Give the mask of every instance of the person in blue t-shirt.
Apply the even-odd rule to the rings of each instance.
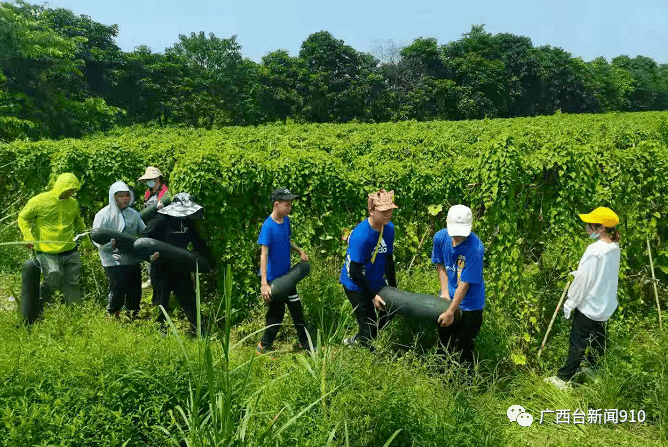
[[[432,263],[436,264],[440,285],[440,296],[452,298],[451,306],[438,317],[439,326],[438,331],[441,345],[452,352],[456,348],[460,353],[460,362],[472,367],[474,358],[473,353],[475,339],[480,331],[485,300],[485,285],[483,277],[483,267],[484,247],[477,235],[471,232],[472,222],[472,210],[465,205],[454,205],[449,209],[447,217],[447,228],[439,231],[434,236],[432,256]],[[462,318],[455,322],[454,313],[458,306],[462,311]]]
[[[393,201],[394,191],[381,190],[368,196],[368,204],[369,218],[360,223],[352,232],[349,238],[345,262],[340,273],[340,281],[353,308],[359,328],[357,335],[343,339],[344,345],[349,346],[361,345],[371,347],[371,340],[375,338],[379,330],[389,322],[390,316],[384,309],[384,303],[377,293],[388,284],[396,288],[395,268],[393,259],[394,225],[390,222],[394,209],[398,208]],[[378,313],[377,317],[374,305]]]
[[[286,188],[278,188],[272,192],[271,199],[273,206],[272,213],[267,217],[262,226],[258,241],[261,248],[260,268],[261,286],[261,294],[268,306],[266,317],[266,327],[261,341],[256,348],[257,353],[264,353],[270,350],[284,318],[286,303],[289,310],[298,335],[301,349],[310,350],[313,343],[309,343],[303,309],[296,287],[288,294],[287,299],[273,298],[271,294],[271,281],[284,275],[290,270],[290,253],[291,249],[299,253],[303,262],[308,260],[307,254],[290,240],[291,231],[289,216],[293,202],[298,196]]]

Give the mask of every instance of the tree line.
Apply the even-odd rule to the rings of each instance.
[[[372,55],[358,51],[325,31],[313,33],[303,42],[297,57],[282,49],[269,53],[258,63],[243,57],[236,36],[226,39],[202,32],[179,36],[177,43],[158,54],[144,45],[125,53],[115,43],[118,25],[104,25],[68,10],[15,1],[0,3],[0,140],[75,137],[120,125],[149,123],[210,128],[278,122],[379,122],[405,120],[448,120],[545,115],[560,111],[566,113],[668,110],[668,66],[643,56],[613,58],[610,62],[600,57],[588,63],[562,49],[550,45],[534,47],[530,38],[507,33],[491,34],[481,25],[475,25],[458,40],[440,45],[435,38],[419,38],[401,49],[391,42],[377,44]]]

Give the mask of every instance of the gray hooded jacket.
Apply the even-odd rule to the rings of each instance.
[[[129,207],[134,203],[134,195],[127,185],[123,181],[118,181],[111,185],[109,192],[109,204],[96,214],[93,224],[93,228],[104,228],[125,233],[135,237],[137,236],[144,230],[145,226],[138,212],[134,209]],[[111,243],[102,245],[95,243],[99,250],[100,256],[103,267],[109,267],[121,265],[128,265],[139,264],[140,261],[116,250],[112,250]],[[130,192],[130,203],[125,209],[121,210],[118,206],[115,199],[115,193],[124,191]]]

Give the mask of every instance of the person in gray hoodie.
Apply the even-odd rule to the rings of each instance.
[[[109,243],[102,245],[94,244],[99,248],[100,258],[109,282],[107,311],[111,315],[118,317],[124,305],[133,317],[137,317],[140,308],[141,292],[141,276],[140,259],[133,258],[130,254],[120,252],[116,246],[116,242],[113,238]],[[104,228],[128,234],[136,238],[145,229],[145,225],[137,211],[130,207],[134,202],[134,194],[124,182],[118,181],[111,185],[109,192],[109,204],[97,213],[94,220],[93,228]]]

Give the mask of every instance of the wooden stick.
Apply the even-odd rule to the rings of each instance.
[[[537,355],[537,358],[540,358],[541,353],[546,343],[546,341],[550,332],[558,312],[562,304],[567,293],[569,287],[572,281],[567,281],[567,282],[560,299],[549,324],[545,335],[540,348]]]
[[[652,281],[655,297],[657,307],[659,322],[659,326],[660,330],[663,330],[662,323],[662,318],[659,300],[656,282],[655,273],[653,265],[653,260],[651,252],[651,248],[650,244],[649,237],[646,238],[648,251],[650,262],[652,277]]]

